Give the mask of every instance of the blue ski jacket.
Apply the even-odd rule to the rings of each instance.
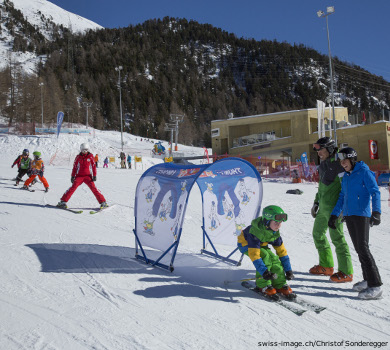
[[[380,195],[380,191],[375,178],[375,175],[363,161],[358,161],[351,172],[345,172],[342,179],[341,190],[337,203],[332,212],[332,215],[339,216],[343,211],[343,216],[358,216],[371,217],[371,208],[370,203],[372,197],[372,210],[381,213]]]

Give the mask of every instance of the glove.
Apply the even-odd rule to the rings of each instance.
[[[292,270],[288,271],[286,273],[286,279],[289,280],[293,280],[295,277]]]
[[[43,176],[43,172],[41,169],[39,172],[38,170],[38,175],[42,177]]]
[[[371,227],[374,225],[379,225],[381,222],[381,214],[379,212],[375,211],[373,211],[369,222]]]
[[[71,183],[73,183],[75,179],[75,177],[71,177]]]
[[[262,277],[266,280],[274,280],[278,278],[277,274],[273,273],[269,272],[271,271],[266,270],[263,274]]]
[[[337,216],[333,215],[331,215],[329,220],[328,222],[328,226],[332,229],[336,229],[336,221],[338,218]]]
[[[315,202],[314,203],[311,209],[311,214],[313,218],[315,218],[319,209],[319,203]]]
[[[92,176],[92,181],[95,182],[96,182],[96,176]]]
[[[15,166],[13,165],[10,167],[13,168]]]

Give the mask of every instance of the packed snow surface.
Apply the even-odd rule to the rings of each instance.
[[[106,170],[101,167],[104,156],[119,156],[120,132],[96,132],[87,136],[61,135],[58,140],[55,136],[24,136],[0,135],[0,257],[1,261],[0,284],[0,349],[207,349],[310,348],[333,349],[340,348],[355,349],[388,348],[390,339],[389,261],[390,235],[389,194],[387,188],[381,188],[382,224],[370,230],[370,247],[383,279],[384,299],[375,301],[360,301],[350,284],[332,284],[327,277],[308,275],[308,269],[319,261],[311,235],[313,223],[310,211],[317,188],[315,184],[299,184],[263,179],[263,206],[274,204],[281,206],[289,215],[288,221],[282,225],[281,231],[296,277],[289,285],[300,296],[328,308],[319,314],[308,311],[300,317],[274,303],[262,300],[235,281],[225,286],[224,282],[254,277],[254,267],[247,256],[239,268],[200,254],[202,246],[202,228],[201,197],[196,185],[190,195],[180,243],[173,272],[151,267],[135,259],[135,239],[132,231],[135,225],[134,205],[137,182],[144,171],[159,160],[150,158],[151,143],[132,135],[124,134],[125,152],[143,157],[143,169],[120,169],[118,160]],[[90,142],[92,152],[101,156],[96,183],[112,208],[92,216],[88,210],[99,207],[97,201],[85,185],[80,186],[68,203],[69,207],[84,209],[82,215],[47,207],[47,203],[55,205],[69,185],[73,160],[81,142]],[[24,148],[41,151],[46,165],[45,175],[51,190],[46,194],[41,183],[35,185],[36,192],[21,191],[12,181],[18,170],[10,166]],[[359,261],[345,227],[355,269],[354,282],[363,279]],[[179,150],[189,155],[203,155],[203,149],[179,145]],[[217,246],[218,252],[228,254],[234,247]],[[287,189],[303,189],[303,195],[286,194]]]

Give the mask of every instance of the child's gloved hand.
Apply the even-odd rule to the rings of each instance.
[[[267,270],[263,273],[262,277],[266,280],[274,280],[278,278],[276,277],[278,277],[276,273],[271,273],[271,272]]]
[[[286,279],[289,280],[293,280],[295,277],[292,270],[288,271],[286,273]]]

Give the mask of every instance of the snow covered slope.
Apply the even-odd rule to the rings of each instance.
[[[47,21],[60,25],[66,28],[71,28],[72,32],[84,32],[91,29],[95,30],[103,28],[103,27],[91,21],[76,14],[71,13],[46,0],[12,0],[11,2],[15,8],[21,12],[26,20],[40,32],[47,40],[51,40],[52,36],[52,27],[47,25]],[[40,60],[46,61],[46,56],[38,56],[34,53],[30,52],[13,52],[12,47],[15,33],[19,34],[23,36],[25,34],[19,32],[18,28],[13,28],[13,33],[10,32],[5,23],[8,14],[0,9],[1,22],[0,23],[1,28],[0,43],[0,69],[4,69],[9,64],[10,54],[12,63],[20,63],[24,71],[30,74],[35,73],[36,66]],[[30,39],[26,37],[27,42]]]
[[[18,172],[10,167],[16,155],[24,148],[39,149],[47,162],[57,148],[66,149],[74,157],[81,142],[89,141],[93,152],[102,155],[118,151],[120,133],[96,131],[95,138],[61,135],[58,142],[55,137],[30,137],[0,136],[0,291],[0,349],[111,349],[246,349],[264,348],[285,349],[305,348],[338,349],[372,349],[375,342],[390,342],[390,274],[388,252],[390,245],[390,213],[387,190],[382,188],[382,224],[371,229],[371,248],[384,281],[384,299],[377,301],[360,301],[350,284],[333,284],[327,278],[308,275],[308,269],[318,261],[311,235],[313,221],[310,210],[316,190],[314,184],[293,184],[264,180],[263,206],[271,204],[281,205],[290,216],[281,230],[296,276],[290,286],[302,297],[327,307],[320,315],[310,311],[299,317],[276,304],[258,299],[253,293],[242,288],[239,282],[224,285],[223,281],[254,277],[254,267],[246,256],[241,267],[231,266],[200,254],[202,243],[201,196],[195,185],[190,195],[180,244],[173,273],[149,267],[134,259],[134,199],[136,186],[143,170],[98,169],[97,185],[113,208],[92,216],[86,209],[97,207],[97,202],[85,184],[77,190],[69,202],[69,207],[85,209],[79,215],[58,209],[45,207],[46,203],[55,204],[70,185],[70,175],[73,159],[67,164],[47,166],[45,174],[51,190],[44,194],[42,184],[36,184],[34,193],[16,189],[12,180]],[[125,148],[134,155],[136,150],[146,158],[151,146],[132,135],[125,135]],[[351,249],[356,281],[363,278],[358,259],[346,232]],[[301,196],[286,194],[287,189],[299,188],[305,192]],[[346,346],[347,342],[372,342],[363,346]],[[313,346],[304,343],[315,341],[329,342]],[[203,154],[203,149],[187,149],[196,153]],[[222,252],[231,251],[229,247],[219,246]],[[334,346],[330,342],[343,342],[344,346]],[[280,345],[282,341],[295,343]]]

